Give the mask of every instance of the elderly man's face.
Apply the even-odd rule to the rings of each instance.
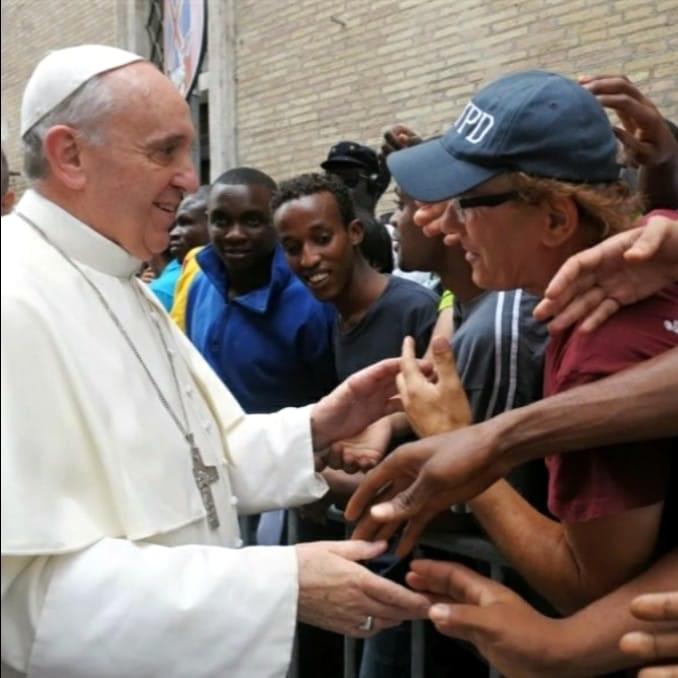
[[[103,144],[84,144],[83,157],[87,174],[86,196],[93,209],[92,226],[136,257],[144,260],[167,249],[170,230],[183,195],[197,190],[198,184],[190,153],[194,133],[188,106],[167,78],[149,63],[135,63],[107,75],[114,95],[121,103],[119,108],[104,121],[106,140]]]
[[[473,282],[481,288],[499,290],[520,288],[535,289],[540,278],[540,237],[546,217],[542,207],[526,204],[519,200],[508,200],[496,206],[475,207],[461,211],[458,218],[446,220],[444,231],[456,234],[466,253],[465,257],[471,266]],[[505,193],[512,189],[507,176],[499,176],[477,187],[462,197],[492,196]]]

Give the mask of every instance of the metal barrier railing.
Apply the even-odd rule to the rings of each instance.
[[[420,541],[420,548],[432,548],[453,557],[469,558],[489,565],[491,579],[500,582],[504,582],[504,572],[509,566],[491,542],[481,536],[438,531],[425,532]],[[413,621],[411,625],[411,667],[410,678],[426,678],[425,660],[426,656],[426,644],[425,621]],[[344,637],[343,646],[343,678],[356,678],[358,670],[358,658],[359,641],[349,637]],[[287,543],[291,545],[297,543],[299,534],[298,512],[290,509],[287,513]],[[295,641],[288,678],[308,678],[299,674],[299,651],[297,639]],[[346,537],[350,536],[351,527],[345,523],[342,512],[332,506],[327,513],[328,519],[346,525]],[[498,678],[500,674],[493,667],[488,667],[488,677]]]

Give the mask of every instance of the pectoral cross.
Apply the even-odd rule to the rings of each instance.
[[[210,486],[212,483],[216,482],[219,476],[216,467],[204,464],[199,450],[195,442],[193,434],[187,433],[186,439],[190,446],[192,461],[192,469],[195,482],[201,496],[202,501],[207,513],[207,520],[211,529],[217,529],[220,524]]]

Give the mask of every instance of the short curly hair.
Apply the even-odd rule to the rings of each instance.
[[[354,206],[348,190],[340,180],[332,176],[315,173],[305,173],[281,182],[278,188],[273,194],[271,201],[271,209],[273,213],[283,205],[288,202],[319,193],[324,192],[331,193],[335,198],[343,225],[347,226],[356,218]]]

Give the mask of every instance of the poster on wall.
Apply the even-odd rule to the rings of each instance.
[[[184,97],[188,98],[198,78],[205,45],[206,23],[206,0],[164,0],[163,29],[164,51],[164,71]]]

